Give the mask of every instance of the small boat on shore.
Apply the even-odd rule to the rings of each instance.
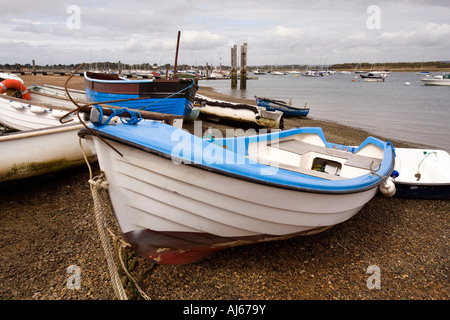
[[[343,222],[355,215],[376,194],[378,189],[385,184],[394,166],[393,145],[369,136],[359,147],[344,146],[327,142],[321,128],[300,128],[273,133],[224,139],[203,139],[169,125],[148,121],[134,125],[119,123],[112,125],[90,125],[91,131],[84,129],[79,132],[80,137],[86,139],[98,155],[99,164],[107,179],[112,206],[125,238],[141,256],[160,264],[184,264],[200,260],[219,250],[237,246],[290,238],[295,236],[316,233]],[[99,137],[111,144],[115,150],[103,142]]]
[[[41,93],[32,86],[30,86],[29,91],[30,100],[0,94],[0,123],[12,129],[24,131],[29,130],[46,128],[63,125],[59,120],[70,111],[74,109],[74,104],[68,99],[61,96],[53,95],[49,95]],[[72,121],[79,124],[79,119],[74,114],[66,116],[66,121]]]
[[[405,148],[396,148],[395,169],[399,176],[394,179],[396,190],[395,197],[426,199],[439,199],[450,198],[450,156],[446,151],[440,150]]]
[[[450,74],[443,74],[445,75],[428,76],[425,78],[421,79],[424,85],[444,86],[450,86]]]
[[[195,99],[203,104],[200,110],[200,117],[213,122],[228,122],[241,125],[272,128],[276,128],[280,127],[283,113],[279,111],[269,111],[262,107],[247,104],[235,103],[219,100],[214,100],[197,94]]]
[[[87,99],[91,102],[96,102],[101,103],[105,101],[135,99],[130,101],[116,102],[112,105],[128,108],[183,116],[188,117],[192,109],[195,95],[197,91],[198,87],[193,79],[145,79],[133,80],[114,74],[84,72],[85,84],[85,91]]]
[[[84,126],[81,124],[68,124],[59,126],[41,129],[14,132],[0,136],[0,147],[3,152],[0,153],[0,185],[8,185],[27,179],[44,176],[85,164],[84,156],[80,148],[77,132]],[[85,152],[89,160],[93,161],[97,158],[86,145]]]
[[[271,111],[281,111],[284,115],[289,116],[302,117],[306,117],[311,109],[304,107],[303,108],[292,106],[289,102],[289,104],[284,101],[266,98],[259,97],[255,96],[256,102],[258,106],[266,108],[266,110]]]

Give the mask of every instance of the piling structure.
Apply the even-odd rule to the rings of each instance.
[[[244,43],[241,47],[241,61],[240,80],[240,88],[241,90],[246,89],[247,71],[246,73],[247,59],[247,43]]]
[[[230,73],[231,81],[231,88],[236,90],[237,86],[237,45],[234,45],[231,49],[231,75]]]

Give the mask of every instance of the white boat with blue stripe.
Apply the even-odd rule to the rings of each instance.
[[[109,183],[109,192],[114,210],[125,237],[143,257],[162,264],[182,264],[199,260],[216,251],[234,246],[288,238],[299,235],[319,232],[350,219],[376,194],[380,187],[387,189],[392,185],[390,175],[394,166],[394,146],[390,143],[369,136],[358,148],[327,142],[321,128],[300,128],[258,135],[206,140],[166,124],[150,121],[144,121],[133,125],[118,123],[106,125],[97,123],[79,132],[80,136],[88,140],[97,154],[100,167]]]

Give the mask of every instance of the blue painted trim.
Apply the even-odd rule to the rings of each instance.
[[[145,108],[142,110],[164,113],[184,116],[188,117],[194,104],[188,99],[184,98],[171,98],[167,99],[155,98],[150,98],[148,99],[143,99],[112,103],[116,106],[137,109]],[[89,101],[101,103],[107,101],[140,98],[138,94],[113,94],[94,91],[87,88],[85,88],[86,97],[87,97]]]
[[[383,177],[388,177],[392,171],[394,162],[393,149],[392,145],[373,138],[368,138],[368,143],[372,141],[383,148],[385,156],[376,175],[369,173],[360,177],[344,180],[333,181],[286,170],[267,166],[248,159],[244,155],[230,151],[193,135],[188,132],[164,124],[151,121],[143,121],[136,125],[130,125],[118,124],[93,127],[98,131],[119,141],[138,147],[143,150],[163,156],[177,163],[182,163],[197,166],[214,172],[231,176],[242,179],[264,184],[269,184],[276,187],[293,189],[311,192],[332,193],[351,193],[363,191],[377,186],[383,181]],[[315,133],[325,141],[321,128],[298,128],[277,133],[280,137],[284,137],[301,133]],[[249,141],[263,141],[270,140],[276,136],[272,133],[266,135],[237,138],[246,140],[247,146]]]

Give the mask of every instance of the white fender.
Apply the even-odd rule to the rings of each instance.
[[[390,197],[394,196],[395,192],[396,192],[396,188],[392,178],[390,176],[384,183],[380,184],[379,189],[383,194],[384,195]]]

